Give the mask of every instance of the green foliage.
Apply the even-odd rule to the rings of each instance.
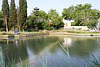
[[[92,29],[95,28],[96,28],[96,26],[98,22],[99,21],[92,19],[94,20],[89,21],[87,24],[88,28]]]
[[[77,22],[73,22],[72,21],[71,26],[77,26]]]
[[[39,17],[44,20],[44,19],[48,19],[48,15],[45,11],[41,10],[39,12]]]
[[[6,31],[7,33],[8,31],[8,23],[9,11],[9,7],[8,0],[3,0],[2,7],[2,13],[5,19]]]
[[[91,9],[92,6],[90,6],[92,5],[87,3],[83,5],[81,4],[76,5],[78,6],[71,6],[68,8],[64,8],[62,14],[63,17],[68,20],[74,19],[76,23],[77,21],[77,24],[72,23],[73,27],[74,25],[79,26],[86,26],[88,22],[91,22],[93,20],[98,20],[98,19],[100,16],[100,11],[95,9]]]
[[[3,0],[2,5],[3,16],[7,18],[9,14],[9,7],[8,0]]]
[[[15,7],[15,0],[11,0],[10,6],[9,19],[9,24],[8,22],[10,29],[13,25],[15,29],[15,25],[17,22],[17,15]]]
[[[70,6],[69,8],[64,8],[62,14],[62,16],[66,19],[67,19],[71,20],[73,17],[74,6]]]
[[[19,10],[18,14],[19,18],[18,16],[19,20],[18,18],[19,22],[18,20],[19,24],[19,29],[21,27],[23,30],[25,27],[25,25],[27,17],[27,1],[25,0],[19,0]]]
[[[59,15],[57,11],[56,13],[56,9],[50,9],[50,11],[48,13],[48,19],[53,20],[54,21]]]
[[[43,10],[39,10],[39,8],[34,8],[33,12],[31,14],[28,18],[27,20],[28,26],[28,28],[32,28],[37,31],[40,30],[44,30],[44,29],[48,30],[59,29],[59,28],[64,26],[64,23],[62,21],[62,17],[59,16],[58,12],[56,12],[56,10],[51,9],[48,13],[48,14],[44,11]],[[48,22],[48,20],[49,20],[49,21]]]
[[[40,10],[40,12],[38,9],[38,15],[36,10],[34,10],[28,18],[27,21],[28,25],[27,23],[28,27],[28,28],[32,28],[37,31],[40,29],[41,30],[43,30],[43,25],[46,21],[47,16],[46,18],[47,15],[44,11]],[[34,9],[35,9],[35,8],[34,7]]]
[[[51,25],[53,29],[58,29],[63,26],[64,26],[64,23],[62,21],[62,17],[59,16],[58,11],[57,13],[55,9],[53,10],[52,8],[48,13],[48,19],[52,20],[51,21],[49,25],[51,24],[53,25]]]
[[[53,30],[54,29],[53,24],[52,22],[45,22],[43,28],[49,30]]]
[[[5,31],[5,28],[2,27],[4,27],[4,23],[3,18],[4,20],[2,12],[0,10],[0,31]]]

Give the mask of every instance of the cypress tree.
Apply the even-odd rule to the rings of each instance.
[[[8,23],[9,11],[9,7],[8,0],[3,0],[2,5],[2,9],[3,15],[5,19],[6,28],[6,32],[8,32]]]
[[[19,13],[18,11],[19,17],[19,30],[20,32],[20,28],[23,28],[23,32],[24,31],[26,19],[27,19],[27,1],[25,0],[19,0]]]
[[[15,30],[15,25],[17,21],[17,12],[15,6],[15,0],[11,0],[10,6],[9,19],[9,26],[12,27],[13,26]]]

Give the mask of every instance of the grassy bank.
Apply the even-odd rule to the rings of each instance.
[[[89,31],[77,29],[67,29],[63,30],[65,29],[62,29],[58,30],[54,30],[58,32],[62,32],[75,33],[100,33],[100,31]]]
[[[17,33],[11,32],[0,32],[0,35],[17,35],[28,34],[40,33],[42,32],[21,32]]]
[[[100,33],[100,31],[89,31],[77,30],[69,29],[63,30],[65,29],[61,29],[59,30],[49,30],[51,31],[47,30],[42,30],[31,32],[20,32],[16,33],[12,32],[0,32],[0,35],[16,35],[29,34],[40,33],[44,33],[48,32],[49,33],[56,32],[60,32],[73,33]]]

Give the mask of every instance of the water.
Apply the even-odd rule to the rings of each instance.
[[[20,67],[21,63],[20,64],[20,59],[22,60],[23,64],[24,65],[28,64],[28,67],[42,67],[43,62],[46,65],[44,66],[51,67],[65,67],[70,65],[68,64],[70,63],[66,62],[69,61],[68,56],[65,52],[61,47],[59,44],[60,43],[61,43],[63,47],[67,50],[67,46],[68,46],[69,52],[70,53],[71,65],[75,67],[76,66],[81,67],[90,64],[90,60],[92,59],[91,53],[92,54],[96,57],[99,62],[100,62],[100,38],[88,37],[75,37],[59,36],[39,36],[41,37],[36,37],[24,39],[10,39],[6,40],[5,38],[5,40],[1,39],[0,42],[0,46],[2,49],[2,51],[5,63],[6,64],[10,61],[15,60],[15,67]],[[64,58],[64,59],[68,61],[65,61],[60,58]]]

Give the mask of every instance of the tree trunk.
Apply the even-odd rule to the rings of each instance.
[[[14,32],[15,34],[15,25],[13,26]]]
[[[24,28],[23,31],[24,33]]]
[[[8,28],[7,19],[5,16],[5,20],[6,28],[6,32],[8,32]]]
[[[19,27],[19,33],[20,31],[20,25]]]

